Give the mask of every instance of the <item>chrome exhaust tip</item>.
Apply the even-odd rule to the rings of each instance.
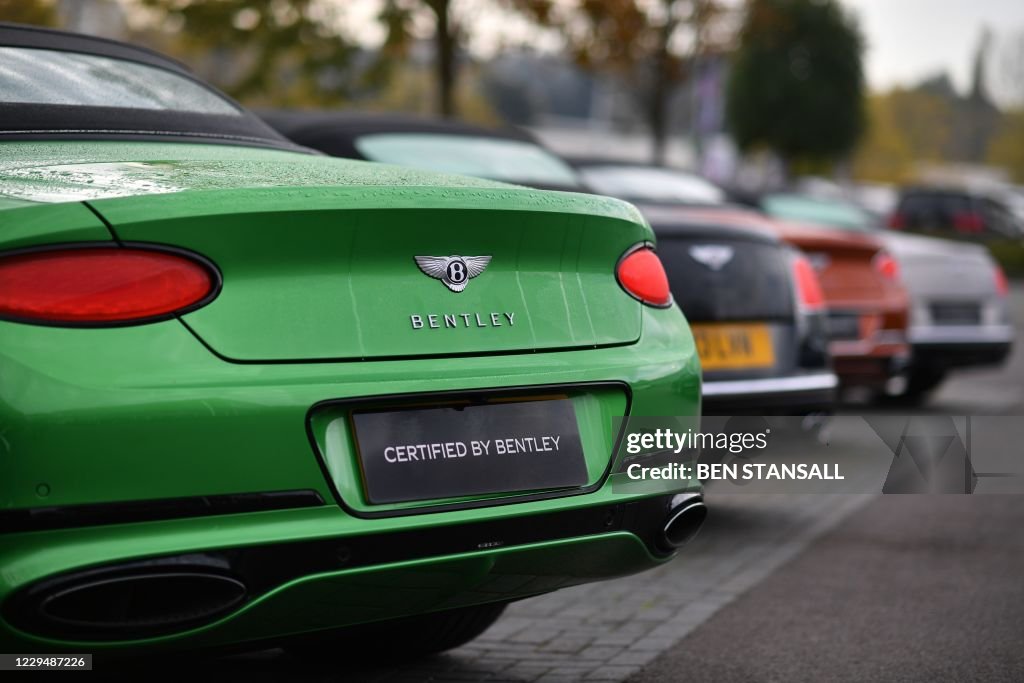
[[[662,530],[662,541],[668,548],[677,549],[688,543],[695,537],[706,520],[708,510],[701,497],[691,497],[672,508]]]

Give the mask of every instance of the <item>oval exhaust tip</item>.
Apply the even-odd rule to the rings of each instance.
[[[696,536],[706,519],[708,511],[706,506],[700,499],[689,501],[672,510],[665,524],[663,531],[663,539],[668,546],[674,549],[681,547],[689,542]]]
[[[129,636],[150,636],[175,632],[208,622],[240,605],[246,597],[246,585],[232,577],[199,571],[157,571],[133,573],[119,576],[88,579],[71,583],[48,592],[38,603],[36,620],[48,631],[69,635],[88,636],[90,640]]]

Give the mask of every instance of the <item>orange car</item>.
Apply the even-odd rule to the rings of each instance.
[[[731,206],[662,206],[642,208],[649,217],[663,213],[681,218],[704,219],[756,228],[775,233],[788,243],[804,251],[818,273],[828,308],[830,345],[835,371],[842,385],[864,387],[880,392],[899,393],[910,354],[906,335],[909,305],[908,294],[899,282],[897,262],[884,250],[881,240],[871,234],[839,231],[815,226],[771,219],[753,211]]]

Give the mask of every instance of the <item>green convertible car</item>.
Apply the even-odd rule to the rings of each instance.
[[[290,143],[176,63],[142,48],[78,35],[13,25],[0,27],[0,652],[148,653],[282,643],[287,647],[382,644],[397,656],[443,650],[470,639],[490,625],[508,601],[658,566],[698,527],[706,512],[692,481],[658,493],[612,486],[611,472],[621,416],[700,415],[700,370],[691,333],[669,292],[650,229],[631,205],[607,198],[554,192],[321,156]]]

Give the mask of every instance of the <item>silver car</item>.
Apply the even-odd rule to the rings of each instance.
[[[900,277],[912,298],[908,339],[912,346],[912,356],[904,387],[899,397],[909,402],[923,401],[945,378],[950,370],[961,367],[1000,364],[1008,355],[1014,339],[1014,328],[1008,317],[1008,283],[1002,271],[983,245],[881,230],[880,235],[899,265]],[[826,225],[848,230],[879,230],[878,223],[865,211],[844,200],[796,194],[779,193],[760,196],[759,205],[768,214],[785,219]]]

